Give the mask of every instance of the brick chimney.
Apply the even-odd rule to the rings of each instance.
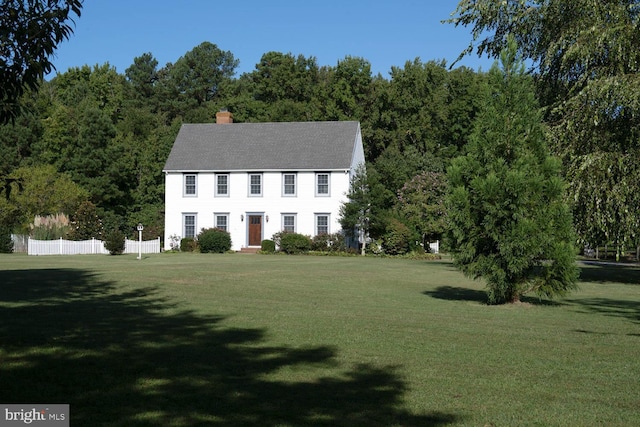
[[[229,124],[233,123],[233,114],[225,109],[222,110],[216,113],[216,123],[219,124]]]

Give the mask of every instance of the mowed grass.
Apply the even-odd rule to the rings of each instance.
[[[138,260],[133,256],[29,257],[25,255],[0,255],[0,403],[70,403],[72,426],[392,426],[636,426],[640,419],[640,269],[631,267],[583,266],[580,291],[556,302],[527,298],[519,305],[486,306],[482,282],[466,279],[447,261],[432,262],[395,259],[241,255],[161,254]]]

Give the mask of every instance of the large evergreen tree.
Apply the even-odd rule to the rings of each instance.
[[[477,53],[496,57],[505,45],[506,34],[512,34],[517,39],[521,53],[537,73],[538,90],[552,137],[550,146],[563,160],[578,233],[583,241],[592,245],[612,243],[619,249],[634,243],[640,247],[640,162],[640,16],[640,0],[512,0],[506,1],[484,0],[461,0],[449,23],[471,27]],[[463,54],[474,50],[473,42]]]
[[[351,180],[350,189],[347,195],[348,201],[344,203],[340,206],[340,223],[345,234],[352,239],[356,239],[362,244],[361,249],[362,256],[365,254],[366,246],[366,241],[369,236],[370,219],[372,203],[371,194],[367,178],[366,167],[364,164],[360,164]]]
[[[560,296],[576,287],[577,274],[571,213],[564,200],[564,185],[560,175],[560,161],[549,154],[538,106],[535,100],[532,80],[524,72],[524,65],[517,53],[516,42],[510,37],[509,45],[501,54],[501,68],[496,64],[490,70],[484,109],[476,119],[466,155],[454,159],[448,171],[450,190],[448,205],[452,251],[456,263],[467,275],[487,280],[489,303],[517,302],[523,294],[532,291],[548,297]]]

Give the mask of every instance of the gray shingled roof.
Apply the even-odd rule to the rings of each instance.
[[[323,122],[242,123],[222,124],[183,124],[178,134],[165,166],[164,171],[223,171],[246,170],[327,170],[346,169],[350,167],[359,124],[355,121]]]

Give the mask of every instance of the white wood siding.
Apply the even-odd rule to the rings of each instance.
[[[214,228],[214,214],[228,214],[228,230],[231,234],[232,249],[238,250],[248,245],[248,226],[247,218],[249,214],[259,215],[263,216],[262,231],[262,239],[270,239],[272,235],[282,229],[282,213],[296,214],[296,232],[311,236],[315,235],[315,214],[330,214],[330,233],[339,232],[341,228],[339,222],[339,208],[342,202],[346,200],[352,170],[317,171],[330,174],[330,195],[326,197],[316,197],[316,171],[255,171],[263,174],[261,197],[249,197],[248,172],[229,172],[229,197],[215,197],[215,174],[211,172],[201,172],[197,174],[197,197],[183,197],[184,173],[168,172],[165,176],[165,248],[169,248],[170,236],[175,235],[183,237],[183,214],[196,214],[196,235],[203,228]],[[282,186],[283,172],[296,172],[296,196],[283,196]],[[364,160],[364,154],[357,153],[356,157]],[[361,141],[357,146],[362,150]]]

